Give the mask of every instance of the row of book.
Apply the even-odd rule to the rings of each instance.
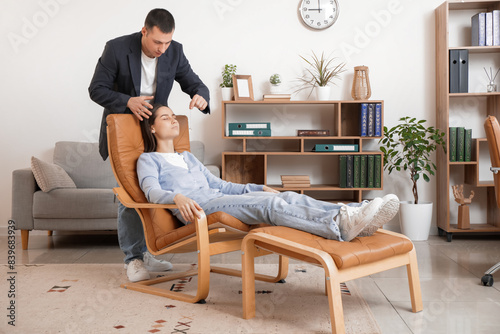
[[[229,136],[248,136],[263,137],[267,137],[271,136],[271,122],[264,122],[258,123],[252,122],[250,123],[228,123],[229,131]]]
[[[340,155],[339,158],[339,184],[340,188],[381,188],[382,166],[382,155]]]
[[[298,187],[310,187],[310,180],[308,175],[281,175],[282,186],[285,188]]]
[[[469,56],[469,51],[465,49],[455,49],[449,51],[449,92],[452,93],[468,93],[468,88]]]
[[[361,108],[360,115],[360,129],[362,137],[377,137],[381,136],[382,130],[382,112],[381,103],[361,103],[360,108]]]
[[[471,46],[496,46],[500,45],[500,10],[494,10],[491,12],[483,12],[475,14],[471,19]]]
[[[450,162],[454,162],[471,161],[472,149],[472,129],[466,129],[463,127],[449,127],[449,144],[450,142],[449,156]]]

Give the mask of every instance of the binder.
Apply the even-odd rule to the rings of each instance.
[[[478,13],[471,17],[471,42],[472,46],[485,46],[485,13]]]
[[[459,50],[459,92],[462,93],[467,93],[468,91],[468,81],[469,63],[469,59],[468,50]]]
[[[499,46],[500,44],[500,10],[493,10],[492,14],[493,18],[493,45],[495,46]]]
[[[459,50],[450,50],[449,53],[449,63],[450,61],[449,68],[450,77],[449,80],[449,92],[452,93],[458,93],[459,91]]]
[[[229,130],[229,136],[246,136],[263,137],[267,137],[271,136],[271,130],[263,129],[250,129],[248,130]]]
[[[492,12],[487,12],[485,18],[485,42],[486,46],[492,46],[493,44],[493,17]]]
[[[359,145],[357,144],[316,144],[314,150],[314,151],[319,152],[358,152],[359,150]]]
[[[229,130],[239,130],[258,129],[265,129],[270,130],[270,122],[263,122],[257,123],[253,122],[255,123],[230,123],[228,124],[229,128]]]

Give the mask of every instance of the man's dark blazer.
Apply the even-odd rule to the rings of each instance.
[[[127,103],[130,97],[140,96],[141,74],[141,32],[114,39],[108,42],[97,64],[89,89],[90,98],[95,102],[104,107],[99,140],[99,151],[104,160],[108,157],[106,127],[106,118],[109,114],[120,113],[132,113],[127,107]],[[166,52],[158,58],[157,71],[157,87],[154,96],[154,103],[167,104],[174,80],[180,84],[182,90],[192,98],[196,93],[209,102],[209,90],[191,68],[189,63],[183,52],[182,44],[172,41]],[[211,113],[208,105],[202,113]]]

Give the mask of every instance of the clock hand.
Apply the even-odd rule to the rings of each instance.
[[[321,0],[318,0],[318,11],[320,14],[321,10]]]

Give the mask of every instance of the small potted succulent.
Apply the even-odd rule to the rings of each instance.
[[[274,74],[272,75],[271,75],[269,80],[271,89],[271,94],[275,94],[280,92],[280,86],[282,82],[281,77],[279,74]]]
[[[432,217],[432,202],[422,202],[419,198],[417,185],[420,179],[430,182],[430,176],[435,175],[436,166],[431,159],[431,154],[440,148],[446,151],[446,147],[444,139],[445,133],[437,128],[424,126],[425,120],[418,120],[412,117],[402,117],[399,124],[388,130],[384,125],[384,136],[379,142],[381,145],[380,149],[384,154],[384,168],[390,175],[393,170],[409,172],[409,176],[412,186],[412,192],[414,197],[414,201],[402,201],[400,208],[400,220],[402,232],[413,240],[427,240],[429,234]]]
[[[222,100],[224,101],[228,101],[232,100],[234,94],[233,89],[233,82],[232,78],[233,76],[236,72],[237,66],[232,64],[226,64],[222,72],[222,83],[220,84],[222,95]]]

